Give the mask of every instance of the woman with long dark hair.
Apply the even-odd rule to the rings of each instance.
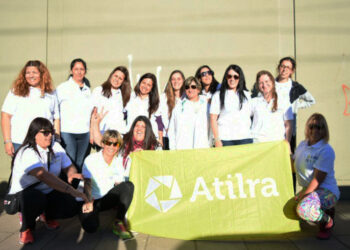
[[[149,118],[151,122],[153,131],[159,141],[162,142],[163,126],[159,109],[160,103],[156,76],[151,73],[147,73],[142,75],[138,83],[135,87],[129,102],[126,107],[127,117],[127,130],[129,130],[135,119],[137,117],[141,115]]]
[[[252,113],[253,117],[252,134],[254,142],[262,142],[280,140],[285,140],[289,142],[291,137],[291,133],[293,116],[291,106],[287,106],[283,105],[275,90],[275,82],[272,74],[268,71],[263,70],[257,73],[256,80],[258,84],[261,95],[252,99]]]
[[[92,109],[92,104],[90,99],[91,95],[90,89],[84,81],[87,69],[86,62],[79,58],[72,60],[70,67],[71,71],[71,75],[68,80],[59,85],[56,90],[60,109],[61,121],[61,132],[62,143],[67,153],[79,171],[81,171],[82,165],[88,149],[90,138],[90,121]]]
[[[101,122],[100,126],[100,130],[102,134],[107,130],[111,129],[116,130],[122,134],[126,133],[126,123],[125,123],[123,111],[130,99],[131,89],[128,71],[126,67],[122,66],[118,66],[111,72],[107,80],[100,86],[94,89],[92,95],[92,99],[94,107],[98,109],[98,112],[100,112],[102,108],[109,113],[107,114]]]
[[[163,136],[163,149],[169,150],[169,141],[168,134],[169,121],[171,117],[173,109],[178,102],[183,96],[185,92],[184,81],[185,81],[185,77],[182,71],[178,70],[174,70],[170,75],[164,91],[160,98],[160,106],[162,121],[164,125]]]
[[[5,152],[12,157],[14,153],[20,146],[24,139],[29,126],[32,120],[37,117],[43,117],[49,119],[54,125],[57,135],[60,135],[60,119],[57,98],[53,91],[53,86],[50,74],[46,66],[41,61],[35,60],[29,60],[24,66],[15,80],[11,89],[6,97],[2,108],[1,121],[2,131],[5,147]]]
[[[250,114],[251,116],[250,97],[249,92],[247,91],[244,74],[241,68],[237,65],[229,65],[225,71],[220,90],[216,92],[212,98],[210,112],[211,126],[215,142],[215,147],[253,143],[250,130],[251,124]]]
[[[86,201],[88,201],[85,195],[75,189],[70,185],[64,182],[58,177],[61,172],[66,173],[69,184],[75,178],[82,178],[81,174],[78,174],[76,169],[62,147],[56,142],[51,141],[54,133],[54,128],[50,121],[44,118],[35,118],[30,125],[26,136],[22,144],[15,154],[12,161],[12,179],[9,194],[16,194],[20,202],[20,211],[22,220],[20,232],[20,243],[25,244],[34,242],[32,231],[35,229],[36,219],[39,215],[44,214],[41,218],[44,218],[47,227],[54,230],[60,226],[55,219],[69,218],[77,214],[78,210],[78,205],[73,197],[79,197]]]
[[[305,130],[305,140],[300,143],[295,152],[294,159],[294,164],[296,169],[298,182],[302,189],[295,198],[298,203],[296,211],[299,217],[304,220],[318,224],[320,228],[317,237],[321,239],[328,239],[331,235],[331,230],[334,225],[335,206],[340,196],[340,192],[336,181],[334,168],[335,152],[328,142],[329,140],[329,132],[327,123],[325,117],[321,114],[315,113],[309,117],[306,123]]]
[[[208,65],[201,65],[197,70],[195,74],[195,76],[199,81],[201,84],[201,94],[205,96],[206,96],[207,99],[209,103],[212,96],[220,87],[221,86],[219,82],[215,79],[214,72]]]

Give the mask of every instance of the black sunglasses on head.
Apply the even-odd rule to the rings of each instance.
[[[43,134],[45,136],[49,136],[51,134],[52,135],[56,132],[53,130],[40,130],[39,132]]]
[[[205,71],[200,73],[200,76],[203,77],[207,75],[214,75],[214,72],[210,70],[209,71]]]
[[[191,88],[192,89],[197,89],[197,86],[195,85],[188,85],[186,86],[185,87],[186,91],[187,90]]]
[[[233,75],[227,74],[226,77],[227,81],[228,80],[232,78],[235,78],[233,79],[237,80],[239,79],[239,75]]]
[[[104,144],[108,146],[114,145],[113,146],[115,147],[120,144],[117,142],[106,141]]]

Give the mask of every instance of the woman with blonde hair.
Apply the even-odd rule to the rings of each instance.
[[[47,118],[50,122],[54,124],[55,131],[59,136],[60,132],[60,119],[57,98],[53,91],[53,86],[50,74],[46,66],[40,60],[29,60],[24,66],[15,80],[11,89],[7,95],[3,104],[1,118],[2,131],[5,147],[5,151],[8,155],[13,156],[14,152],[19,148],[23,141],[31,121],[37,117]]]
[[[169,121],[172,115],[173,110],[175,106],[178,102],[183,97],[185,90],[184,84],[185,78],[183,72],[179,70],[174,70],[170,75],[170,76],[164,91],[160,98],[160,106],[162,121],[164,125],[163,136],[163,149],[169,150],[169,142],[168,133]]]
[[[329,138],[329,132],[327,123],[325,117],[321,114],[315,113],[306,121],[305,132],[305,140],[300,143],[294,155],[294,164],[296,169],[298,182],[302,188],[295,198],[298,203],[297,208],[297,214],[301,219],[319,224],[320,230],[317,237],[321,239],[328,239],[331,233],[331,229],[334,225],[334,216],[335,212],[334,208],[337,201],[339,199],[340,193],[335,177],[334,167],[335,153],[332,147],[328,144]]]
[[[261,95],[252,99],[252,107],[251,111],[253,116],[252,135],[254,143],[259,142],[265,142],[269,141],[282,140],[284,139],[289,142],[291,137],[291,132],[293,116],[291,106],[286,106],[282,104],[275,90],[275,83],[273,75],[268,71],[263,70],[257,73],[256,79]]]

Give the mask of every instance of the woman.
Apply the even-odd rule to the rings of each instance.
[[[150,73],[145,73],[147,74],[142,75],[138,83],[134,88],[134,92],[131,97],[129,102],[126,107],[127,117],[127,130],[129,130],[135,119],[137,117],[141,115],[145,116],[149,118],[151,122],[153,131],[159,141],[162,142],[162,136],[164,127],[161,118],[160,112],[158,111],[160,102],[159,97],[157,84],[157,80],[154,74]]]
[[[7,95],[2,108],[1,120],[3,139],[4,137],[5,151],[8,155],[13,156],[14,153],[20,146],[22,144],[29,126],[33,119],[37,117],[43,117],[49,119],[54,125],[58,137],[60,133],[60,119],[57,98],[53,92],[52,80],[49,71],[43,63],[37,60],[32,60],[27,62],[20,72],[13,84],[12,88]]]
[[[164,91],[160,98],[160,105],[161,115],[162,121],[164,125],[163,136],[163,149],[169,150],[169,139],[167,134],[169,125],[169,121],[171,117],[174,108],[176,104],[183,96],[185,91],[184,84],[185,78],[183,72],[179,70],[174,70],[170,75],[170,76]]]
[[[61,121],[61,136],[63,145],[67,153],[80,172],[88,149],[90,137],[90,120],[92,109],[90,98],[91,94],[90,88],[85,84],[84,80],[86,72],[86,62],[79,58],[73,60],[70,65],[71,71],[71,75],[68,80],[57,87],[57,95],[60,109]]]
[[[219,89],[221,85],[219,83],[215,78],[214,75],[214,71],[207,65],[201,65],[197,70],[195,74],[195,77],[200,81],[201,87],[201,94],[205,96],[206,96],[207,99],[209,103],[213,94]]]
[[[271,73],[264,70],[259,72],[258,73],[256,79],[261,95],[252,99],[252,104],[251,111],[253,116],[252,133],[254,143],[278,140],[282,140],[284,139],[289,142],[291,137],[291,132],[293,116],[291,107],[282,105],[280,99],[277,94],[275,88],[275,82]]]
[[[82,179],[81,174],[78,174],[64,150],[57,142],[52,142],[52,137],[54,133],[54,128],[50,121],[44,118],[35,118],[31,123],[23,143],[15,154],[12,161],[12,179],[9,194],[16,194],[20,201],[20,211],[22,215],[22,225],[20,231],[20,243],[25,244],[35,242],[32,233],[35,228],[36,218],[43,213],[46,220],[46,226],[51,229],[55,229],[60,226],[55,220],[74,216],[78,211],[78,207],[74,197],[79,197],[88,202],[86,196],[58,178],[62,170],[67,176],[69,183],[75,178]]]
[[[315,100],[311,94],[300,84],[297,82],[292,80],[291,78],[294,73],[296,69],[296,62],[293,58],[289,57],[285,57],[280,60],[277,70],[278,74],[276,81],[276,90],[281,100],[284,100],[287,104],[291,105],[294,117],[292,132],[291,145],[292,152],[294,152],[296,145],[296,116],[299,108],[307,108],[314,104],[315,104]]]
[[[133,237],[127,226],[125,215],[133,197],[134,185],[130,182],[125,180],[124,175],[124,171],[122,163],[122,158],[117,158],[118,153],[123,141],[121,135],[115,130],[107,130],[103,135],[101,144],[102,148],[102,151],[89,155],[85,160],[83,168],[84,182],[84,191],[89,201],[82,205],[82,210],[79,217],[83,228],[87,232],[91,233],[96,232],[99,226],[99,212],[115,208],[117,208],[116,219],[113,225],[113,232],[123,239],[129,239]]]
[[[118,66],[111,72],[108,78],[102,85],[95,88],[92,94],[92,98],[93,104],[98,110],[100,112],[102,107],[103,109],[108,112],[105,118],[101,122],[100,126],[100,130],[102,134],[107,130],[112,129],[116,130],[123,134],[126,133],[126,126],[123,111],[127,104],[130,99],[131,89],[128,71],[126,67],[122,66]]]
[[[249,93],[247,90],[243,70],[237,65],[231,65],[226,69],[220,90],[216,92],[212,98],[210,110],[210,114],[211,126],[215,142],[215,147],[246,144],[253,142],[250,129],[251,125],[251,118],[250,120],[251,110],[250,103],[251,101]]]
[[[170,121],[168,134],[169,138],[169,143],[170,149],[184,149],[209,148],[208,136],[207,115],[207,98],[199,95],[201,89],[201,85],[197,79],[191,76],[184,81],[186,97],[177,104],[173,111]]]
[[[297,180],[303,189],[296,195],[297,207],[297,214],[301,219],[319,224],[320,230],[317,236],[321,239],[328,239],[331,233],[331,229],[334,224],[334,208],[337,201],[339,199],[340,193],[335,177],[334,166],[335,154],[333,148],[328,144],[329,138],[329,132],[327,123],[325,117],[321,114],[315,113],[306,121],[305,134],[305,140],[300,143],[296,150],[294,157],[294,163],[297,173]]]
[[[129,173],[131,164],[131,160],[129,156],[130,153],[145,150],[159,150],[161,149],[160,145],[155,136],[153,132],[152,126],[150,121],[147,117],[143,116],[138,116],[134,121],[131,126],[129,132],[124,135],[123,139],[123,143],[121,146],[120,153],[123,160],[124,176],[127,181],[129,178]],[[93,114],[92,125],[92,129],[94,141],[98,146],[101,146],[102,138],[103,138],[101,133],[99,130],[99,124],[106,114],[103,111],[97,114],[96,110]]]

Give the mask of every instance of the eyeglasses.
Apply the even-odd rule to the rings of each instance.
[[[191,88],[192,89],[197,89],[197,86],[195,85],[188,85],[186,86],[185,87],[186,91],[187,90]]]
[[[316,124],[309,124],[308,126],[310,130],[316,129],[319,130],[323,129],[324,127],[320,125]]]
[[[113,146],[115,147],[119,145],[119,144],[120,143],[116,142],[107,141],[103,143],[108,146],[114,145]]]
[[[284,64],[280,65],[281,70],[282,69],[286,69],[291,70],[293,69],[289,66],[283,65]]]
[[[237,80],[239,79],[239,75],[233,75],[227,74],[226,77],[227,81],[228,80],[232,78],[235,78],[233,79]]]
[[[202,72],[201,71],[200,76],[203,77],[207,75],[214,75],[214,72],[210,70],[208,71]]]
[[[50,135],[51,134],[52,135],[56,132],[53,130],[40,130],[39,132],[41,133],[46,137]]]

